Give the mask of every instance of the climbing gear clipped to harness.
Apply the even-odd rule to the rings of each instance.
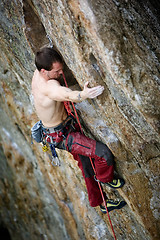
[[[37,142],[40,143],[44,144],[42,146],[42,150],[47,153],[49,149],[46,143],[46,138],[45,140],[44,136],[45,138],[44,133],[45,128],[44,130],[43,125],[41,119],[40,121],[36,122],[32,128],[31,129],[31,143],[33,144],[32,138],[33,139]],[[52,155],[52,156],[48,153],[48,155],[51,161],[51,164],[54,166],[61,166],[60,161],[56,152],[55,147],[53,140],[51,136],[47,136],[48,139],[48,137],[50,138],[49,145]]]
[[[47,152],[49,149],[47,145],[46,144],[42,146],[42,150],[45,152]]]
[[[71,130],[74,130],[74,126],[73,122],[75,121],[75,117],[74,117],[71,115],[69,115],[63,122],[56,127],[47,128],[42,125],[43,142],[43,146],[42,148],[44,152],[47,152],[48,145],[49,145],[52,155],[52,157],[48,154],[51,161],[51,164],[54,166],[60,166],[61,164],[55,149],[62,141],[64,141]]]
[[[55,145],[53,141],[52,136],[49,136],[49,134],[46,138],[46,142],[49,137],[50,141],[49,144],[52,155],[52,156],[51,158],[49,154],[49,156],[51,160],[51,164],[54,166],[60,166],[61,164],[56,151],[55,149]]]

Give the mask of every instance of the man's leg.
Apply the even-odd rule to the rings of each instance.
[[[96,171],[96,175],[99,181],[104,182],[109,182],[113,180],[113,170],[114,172],[113,164],[113,160],[114,156],[106,145],[89,138],[78,132],[71,132],[67,138],[66,145],[67,149],[72,153],[75,159],[78,154],[78,164],[81,169],[86,183],[90,205],[94,207],[101,204],[103,200],[102,199],[98,185],[94,179],[93,176],[95,174],[90,163],[89,157],[93,158]],[[108,200],[106,200],[107,202],[107,207],[110,211],[114,209],[118,209],[124,206],[125,202],[123,201],[115,202]],[[102,206],[101,210],[104,214],[106,212],[105,211]],[[105,196],[104,194],[105,198],[106,199],[106,195]]]
[[[107,153],[107,161],[101,157],[103,156],[98,156],[99,152],[97,151],[96,150],[96,146],[99,146],[96,141],[85,136],[79,132],[73,132],[68,135],[66,142],[66,146],[70,153],[71,152],[75,159],[78,160],[78,165],[80,168],[84,177],[86,184],[88,192],[89,201],[91,206],[94,207],[99,205],[103,202],[99,188],[98,183],[96,182],[94,177],[95,173],[93,170],[89,157],[93,158],[92,160],[95,166],[98,176],[102,176],[101,180],[111,181],[113,178],[113,155],[106,145],[105,145],[108,152]],[[104,195],[106,199],[106,195],[104,194]],[[108,165],[109,162],[109,167]]]
[[[106,145],[102,143],[89,138],[79,132],[71,132],[67,138],[66,144],[69,151],[73,154],[77,154],[89,157],[94,158],[94,163],[96,171],[96,175],[98,179],[102,182],[109,182],[113,180],[113,173],[114,169],[113,162],[114,157],[112,153]]]
[[[96,150],[95,152],[96,156],[100,157],[101,160],[99,162],[99,158],[96,162],[95,160],[96,170],[96,177],[99,182],[104,183],[110,187],[116,189],[122,187],[124,184],[125,183],[123,179],[120,178],[114,179],[112,168],[113,168],[113,161],[114,157],[112,153],[106,145],[100,142],[96,142]],[[105,167],[105,163],[107,166],[111,166],[112,167],[108,168],[108,174],[106,175],[103,168]]]
[[[75,146],[72,140],[73,140],[73,137],[69,137],[70,133],[65,141],[60,142],[56,147],[60,149],[64,149],[67,150],[73,154],[74,159],[78,161],[78,166],[81,170],[86,184],[88,194],[88,198],[91,206],[94,207],[99,206],[103,201],[99,187],[97,182],[94,177],[95,174],[90,161],[89,157],[83,155],[78,154],[78,152],[80,152],[84,153],[84,151],[83,146],[79,145],[78,144],[78,149],[74,151],[71,151],[72,145],[72,144]],[[106,195],[104,192],[104,196],[106,199]],[[81,151],[79,148],[81,148],[82,147]],[[94,159],[91,160],[94,162]],[[92,147],[92,143],[90,146]],[[79,137],[79,134],[78,135]]]
[[[86,185],[88,194],[88,198],[91,206],[94,207],[99,206],[103,201],[99,187],[97,182],[95,181],[94,176],[94,172],[89,158],[85,156],[76,154],[73,154],[74,159],[78,161],[78,165],[82,172],[82,174],[84,178]],[[106,195],[107,194],[103,193],[104,194],[104,198],[106,199]],[[94,159],[93,160],[94,162]]]

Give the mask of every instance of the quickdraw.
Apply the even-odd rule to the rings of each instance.
[[[49,137],[50,141],[49,144],[52,155],[51,160],[51,164],[54,166],[61,166],[61,164],[55,149],[55,147],[52,136],[47,136],[46,138],[46,142]]]
[[[53,135],[53,133],[51,137],[51,133],[49,136],[46,132],[47,131],[43,129],[43,139],[44,139],[42,143],[43,143],[42,150],[47,153],[50,160],[51,160],[51,164],[54,166],[61,166],[61,164],[56,151],[55,148],[55,141],[54,143],[53,138],[55,139],[59,137],[58,136],[58,135],[55,131],[55,134],[54,134],[56,137],[53,137]],[[50,146],[51,154],[53,155],[51,155],[48,153],[49,149]],[[58,140],[58,139],[57,139],[60,143],[61,139]],[[48,146],[49,144],[49,148]]]

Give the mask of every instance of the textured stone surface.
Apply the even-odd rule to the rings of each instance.
[[[159,66],[160,48],[159,43],[160,28],[158,10],[160,6],[158,1],[153,1],[89,0],[40,0],[23,0],[7,1],[2,0],[0,4],[0,47],[1,51],[0,60],[0,130],[1,134],[0,144],[0,229],[7,228],[12,239],[58,239],[105,239],[109,240],[113,238],[107,215],[103,215],[98,208],[91,208],[88,202],[85,184],[77,165],[70,154],[64,151],[57,151],[63,165],[58,168],[52,166],[48,157],[41,149],[40,145],[30,145],[30,128],[37,120],[30,94],[30,85],[34,68],[34,53],[40,47],[46,44],[53,45],[62,55],[66,64],[65,71],[69,85],[75,85],[82,88],[86,80],[90,80],[90,87],[101,83],[105,88],[104,93],[96,99],[77,104],[82,123],[86,134],[107,144],[115,155],[116,170],[127,182],[121,190],[115,191],[104,188],[109,198],[120,199],[125,199],[128,205],[121,210],[110,213],[114,229],[118,240],[131,239],[144,240],[159,239],[160,218],[159,205],[160,187],[159,172],[160,168],[159,115]]]

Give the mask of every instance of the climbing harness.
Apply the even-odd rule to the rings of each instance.
[[[31,128],[31,144],[33,144],[32,138],[33,139],[38,143],[42,143],[42,149],[44,152],[48,152],[49,149],[47,145],[48,142],[52,155],[52,156],[48,153],[49,159],[51,160],[51,164],[54,166],[60,166],[60,161],[56,152],[55,148],[55,144],[52,137],[48,135],[46,130],[43,126],[43,125],[41,121],[36,122],[38,123],[33,124],[35,125]],[[56,132],[56,137],[58,136]],[[49,138],[49,142],[48,140]]]
[[[68,134],[73,130],[76,129],[76,128],[73,123],[75,120],[74,114],[70,112],[68,108],[68,110],[70,115],[60,124],[56,127],[46,128],[42,125],[43,144],[43,146],[42,148],[44,152],[47,152],[48,150],[47,143],[49,146],[52,154],[52,158],[48,153],[50,159],[53,166],[60,166],[61,164],[55,149],[63,140],[64,143],[66,139]]]
[[[116,240],[116,237],[113,227],[109,214],[104,196],[100,182],[99,181],[97,182],[99,187],[100,191],[105,207],[108,217],[112,231],[114,238]],[[76,117],[78,123],[82,134],[83,134],[83,132],[81,124],[76,110],[75,106],[73,102],[71,102],[73,108],[75,113]],[[66,111],[68,108],[68,111],[66,112],[70,113],[71,111],[70,104],[69,106],[70,102],[66,102],[68,103],[63,105],[67,105]],[[90,156],[90,161],[95,174],[96,177],[96,172],[95,168],[93,164],[92,158]],[[62,73],[65,84],[68,89],[68,86],[64,73]]]

